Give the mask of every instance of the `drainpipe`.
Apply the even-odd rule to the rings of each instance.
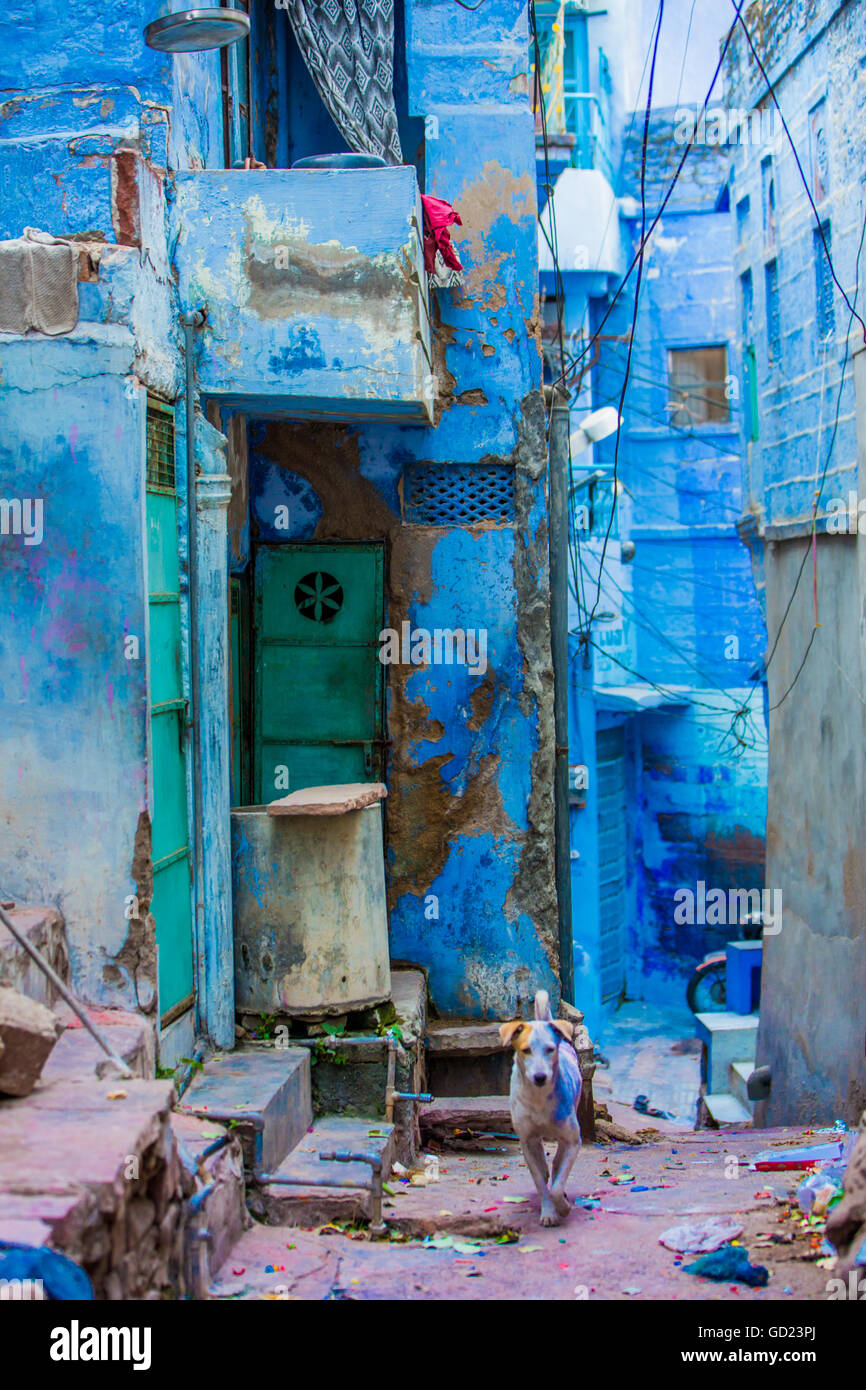
[[[555,817],[555,875],[558,905],[559,930],[560,985],[562,997],[569,1002],[574,1002],[573,934],[572,920],[570,836],[568,790],[568,580],[569,554],[569,444],[570,416],[568,395],[554,386],[550,406],[549,445],[549,572],[551,638],[554,679],[555,772],[554,777]]]

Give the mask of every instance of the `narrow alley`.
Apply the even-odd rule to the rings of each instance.
[[[487,1303],[503,1332],[502,1304],[588,1303],[575,1374],[663,1377],[693,1359],[785,1363],[839,1375],[838,1302],[866,1301],[866,551],[859,472],[866,469],[866,2],[860,0],[393,0],[7,0],[0,20],[0,1303],[30,1304],[34,1372],[63,1375],[79,1360],[160,1376],[282,1374],[294,1327],[256,1303]],[[438,1347],[428,1320],[416,1345]]]

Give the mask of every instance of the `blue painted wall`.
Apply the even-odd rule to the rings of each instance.
[[[407,46],[397,85],[407,157],[430,192],[454,202],[463,220],[454,237],[467,271],[463,288],[432,295],[435,425],[363,422],[298,425],[270,381],[240,385],[229,357],[214,367],[210,406],[242,397],[249,422],[251,511],[232,538],[233,569],[242,570],[255,539],[267,537],[267,509],[275,495],[290,496],[295,538],[383,538],[389,547],[388,621],[435,627],[487,626],[488,673],[474,678],[455,668],[393,672],[389,700],[389,862],[393,955],[424,964],[439,1011],[486,1017],[527,1009],[538,986],[557,994],[557,922],[552,876],[552,717],[547,601],[546,452],[539,357],[534,142],[527,96],[527,10],[515,0],[490,0],[472,16],[449,1],[407,0],[397,28]],[[152,923],[123,918],[124,898],[141,886],[131,867],[139,816],[150,807],[144,662],[131,671],[116,649],[126,624],[144,627],[147,584],[142,553],[145,387],[176,403],[182,561],[185,523],[182,357],[176,316],[186,303],[176,284],[183,228],[173,177],[223,165],[218,55],[168,58],[145,48],[141,35],[152,5],[71,5],[7,6],[0,20],[0,44],[13,59],[0,109],[0,236],[17,236],[26,225],[83,237],[78,329],[58,344],[33,336],[2,342],[5,413],[3,488],[44,488],[49,525],[37,557],[2,543],[5,597],[15,622],[0,638],[4,704],[13,709],[1,733],[7,834],[0,872],[4,892],[58,901],[66,912],[77,988],[97,1001],[155,1007]],[[412,460],[468,465],[499,460],[515,468],[515,512],[512,521],[410,528],[401,521],[403,471]],[[268,155],[262,67],[254,74],[253,145]],[[279,130],[272,162],[284,168],[307,138],[300,118],[293,131]],[[300,430],[328,445],[306,470],[285,452]],[[225,825],[210,825],[205,815],[206,882],[215,882]],[[219,273],[192,291],[231,308],[231,278]],[[226,699],[205,671],[205,705]],[[202,622],[226,623],[210,594]],[[50,624],[56,607],[67,622],[62,632]],[[425,911],[431,893],[438,899],[438,918]],[[76,459],[68,441],[78,424]]]

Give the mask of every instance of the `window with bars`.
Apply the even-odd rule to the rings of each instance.
[[[404,475],[404,520],[410,524],[437,526],[468,525],[488,521],[512,523],[514,519],[514,469],[507,465],[413,464],[406,467]]]
[[[777,365],[781,358],[781,325],[778,268],[778,261],[774,259],[765,265],[765,288],[767,336],[769,361]]]
[[[149,396],[147,404],[146,443],[146,485],[149,490],[174,493],[176,486],[175,457],[175,432],[173,408]]]
[[[816,289],[816,326],[819,339],[824,340],[835,331],[835,310],[833,294],[834,288],[830,265],[830,257],[832,253],[831,224],[825,220],[820,229],[813,228],[813,249]]]

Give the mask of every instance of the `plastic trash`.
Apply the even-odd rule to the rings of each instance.
[[[754,1166],[759,1171],[774,1170],[778,1171],[800,1169],[814,1166],[820,1164],[837,1161],[842,1158],[845,1146],[841,1138],[836,1142],[814,1145],[800,1149],[781,1149],[760,1151],[753,1159]]]
[[[826,1216],[831,1207],[843,1196],[844,1162],[838,1161],[811,1172],[798,1186],[796,1196],[801,1211],[807,1216],[820,1218]]]
[[[681,1224],[664,1231],[658,1241],[667,1248],[678,1253],[692,1253],[701,1254],[713,1252],[742,1234],[743,1226],[733,1218],[728,1216],[713,1216],[697,1222]]]

